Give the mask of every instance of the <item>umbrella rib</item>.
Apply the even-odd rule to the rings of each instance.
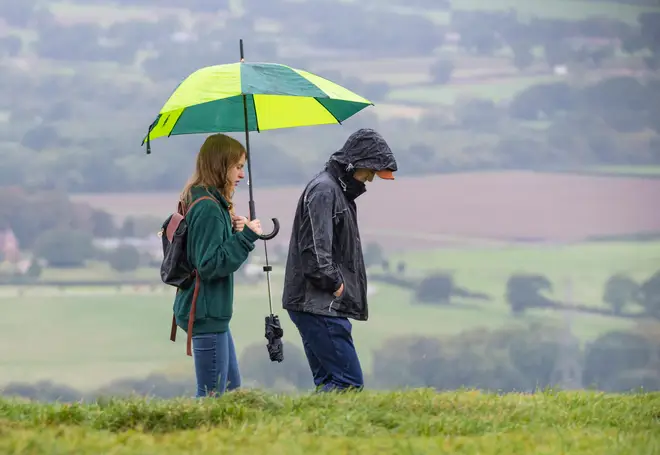
[[[177,118],[172,126],[172,127],[167,137],[169,138],[172,134],[178,122],[183,114],[183,110],[180,115]]]
[[[253,103],[253,109],[255,117],[255,125],[257,133],[260,133],[259,126],[258,117],[256,109],[256,100],[254,95],[252,95]]]
[[[314,97],[315,100],[329,113],[330,113],[337,122],[338,124],[342,125],[342,122],[324,105],[320,101],[317,97]]]

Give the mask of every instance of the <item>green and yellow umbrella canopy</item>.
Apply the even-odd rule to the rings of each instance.
[[[166,136],[198,133],[237,132],[246,130],[243,94],[246,102],[248,131],[262,131],[283,128],[340,123],[373,103],[343,87],[319,76],[281,64],[265,63],[247,63],[243,62],[205,67],[190,74],[175,90],[160,111],[143,142]]]

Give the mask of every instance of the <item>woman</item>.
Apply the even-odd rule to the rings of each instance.
[[[245,262],[262,232],[259,220],[248,220],[233,213],[232,197],[236,187],[245,176],[244,169],[246,150],[240,142],[224,134],[213,134],[206,139],[197,155],[196,168],[181,194],[184,207],[190,207],[195,200],[203,196],[214,198],[200,201],[194,205],[186,216],[188,227],[187,249],[191,263],[197,270],[200,280],[192,337],[192,347],[197,383],[197,397],[222,394],[227,390],[232,390],[240,387],[240,377],[235,349],[229,326],[233,311],[233,274]],[[187,289],[177,292],[174,304],[174,312],[177,325],[186,331],[193,297],[194,285]]]

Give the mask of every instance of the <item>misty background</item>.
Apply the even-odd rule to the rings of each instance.
[[[304,185],[353,131],[363,126],[377,129],[391,145],[400,167],[395,182],[375,180],[357,203],[369,280],[370,321],[354,324],[354,336],[369,388],[431,387],[441,390],[469,387],[506,391],[552,386],[620,391],[660,389],[660,6],[657,0],[297,0],[124,0],[0,1],[0,393],[64,401],[135,392],[167,397],[194,394],[193,360],[185,355],[184,332],[171,344],[169,335],[174,289],[160,282],[160,225],[175,208],[179,191],[192,171],[203,134],[153,140],[151,156],[140,145],[152,121],[178,83],[199,67],[239,61],[239,38],[244,40],[246,60],[281,63],[321,75],[354,91],[376,103],[343,124],[251,133],[256,209],[266,232],[273,216],[282,222],[281,234],[268,244],[273,270],[273,303],[284,327],[285,359],[281,365],[269,362],[263,331],[268,308],[261,242],[238,274],[233,327],[244,385],[280,391],[309,390],[313,385],[297,332],[280,306],[283,265],[295,204]],[[238,213],[248,214],[246,185],[236,195]]]

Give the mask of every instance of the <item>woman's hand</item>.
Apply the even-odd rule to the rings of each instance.
[[[247,218],[242,216],[234,215],[232,217],[232,222],[233,228],[236,232],[240,232],[243,231],[244,227],[248,222]]]
[[[247,225],[249,229],[250,229],[258,235],[262,235],[262,230],[261,226],[260,221],[259,219],[254,219],[256,220],[247,221],[246,225]]]

